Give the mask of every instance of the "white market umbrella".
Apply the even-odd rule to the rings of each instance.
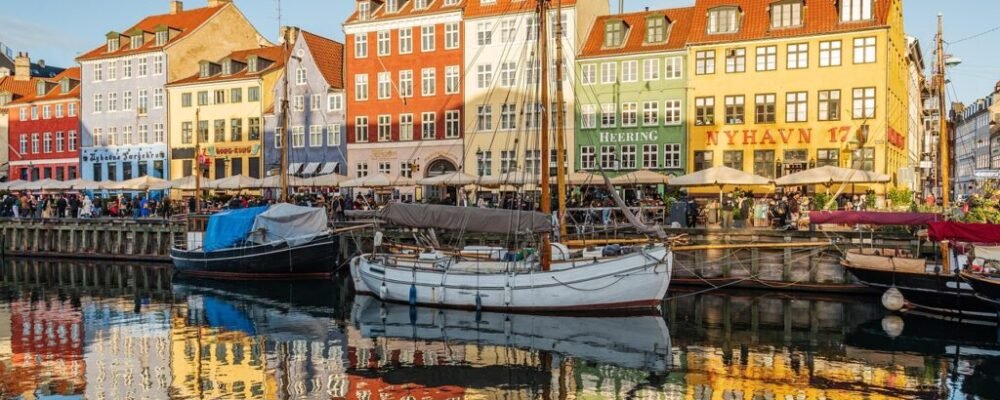
[[[670,178],[668,176],[648,170],[638,170],[626,174],[620,175],[611,179],[611,183],[614,185],[636,185],[667,184]]]
[[[281,188],[281,175],[274,175],[261,179],[259,183],[261,188]],[[305,186],[306,180],[303,178],[291,175],[287,175],[287,183],[289,187],[294,187]]]
[[[854,169],[844,168],[833,166],[824,166],[798,172],[784,176],[775,180],[775,184],[779,186],[791,186],[814,185],[819,184],[828,186],[839,183],[863,184],[870,183],[885,183],[891,181],[889,175]]]
[[[565,180],[568,185],[578,186],[581,185],[604,185],[603,177],[597,174],[578,171],[573,173],[568,174],[565,176]],[[554,183],[558,181],[556,176],[550,176],[550,182]]]
[[[480,177],[469,175],[459,171],[455,171],[428,178],[421,179],[417,181],[418,184],[426,186],[464,186],[478,183]]]
[[[196,190],[196,176],[194,175],[184,177],[180,178],[169,181],[168,183],[171,189],[182,190]],[[207,178],[202,178],[202,184],[204,185],[208,180]]]
[[[82,190],[102,190],[103,186],[101,182],[98,182],[79,178],[69,181],[65,181],[65,184],[69,186],[70,189],[79,191]]]
[[[136,191],[159,190],[168,189],[171,187],[169,182],[165,180],[148,175],[120,182],[110,182],[106,185],[102,185],[105,189],[127,191]]]
[[[512,186],[516,186],[535,185],[539,184],[539,177],[533,174],[529,174],[522,171],[513,171],[494,176],[483,177],[479,183],[483,186],[503,186],[507,185]]]
[[[260,180],[242,175],[236,175],[219,179],[208,182],[204,187],[207,189],[226,190],[232,190],[247,189],[260,188],[261,184]]]
[[[715,186],[719,187],[719,196],[721,202],[723,194],[723,187],[727,185],[738,186],[746,186],[771,185],[770,179],[724,166],[717,166],[689,174],[672,178],[668,184],[674,186],[694,187]]]
[[[42,179],[37,181],[17,181],[17,183],[10,185],[10,190],[23,190],[30,191],[53,190],[66,190],[71,187],[64,182],[51,179]]]
[[[392,187],[399,187],[414,186],[416,182],[410,178],[400,177],[392,178],[385,174],[379,173],[349,180],[341,183],[341,187],[352,188],[369,188]]]
[[[345,176],[337,174],[327,174],[305,179],[302,186],[313,187],[339,187],[343,182],[347,180]]]

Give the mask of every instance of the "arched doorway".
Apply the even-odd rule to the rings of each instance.
[[[443,187],[429,186],[425,188],[425,192],[428,198],[432,202],[450,203],[453,204],[456,198],[457,192],[455,187]],[[433,161],[428,164],[424,174],[426,178],[433,177],[457,171],[457,167],[454,163],[447,159],[442,158]],[[446,198],[451,201],[445,201]]]

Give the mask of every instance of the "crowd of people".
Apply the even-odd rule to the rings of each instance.
[[[22,193],[8,193],[0,196],[0,217],[15,218],[97,218],[102,217],[125,218],[144,218],[157,217],[168,218],[172,213],[170,199],[158,200],[147,196],[119,194],[115,196],[103,197],[99,195],[92,196],[72,193],[68,194],[31,194],[23,191]]]

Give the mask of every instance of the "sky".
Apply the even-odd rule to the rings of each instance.
[[[51,65],[68,66],[73,64],[75,56],[102,44],[107,31],[126,29],[147,15],[165,13],[168,9],[169,0],[46,0],[42,11],[38,9],[40,3],[23,0],[0,0],[4,10],[0,15],[0,42],[17,51],[29,51],[33,60],[41,58]],[[945,41],[953,43],[947,46],[946,52],[963,60],[962,64],[949,70],[949,101],[971,102],[990,93],[1000,77],[1000,31],[1000,0],[904,0],[904,29],[920,41],[926,59],[932,59],[936,29],[936,14],[945,13]],[[354,5],[354,0],[236,0],[237,4],[262,34],[275,42],[280,24],[295,25],[317,34],[339,40],[344,39],[341,24]],[[626,11],[690,6],[695,0],[622,0]],[[185,8],[203,7],[207,0],[185,0]],[[618,10],[618,0],[610,0],[613,13]],[[959,42],[959,40],[980,34],[980,36]]]

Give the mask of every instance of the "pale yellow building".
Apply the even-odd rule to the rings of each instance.
[[[274,107],[274,86],[284,70],[286,55],[282,45],[237,51],[220,60],[202,60],[198,74],[175,81],[167,85],[169,108],[168,120],[171,180],[193,175],[197,161],[202,161],[202,173],[205,178],[216,179],[237,175],[259,178],[264,177],[263,120],[264,112]]]

